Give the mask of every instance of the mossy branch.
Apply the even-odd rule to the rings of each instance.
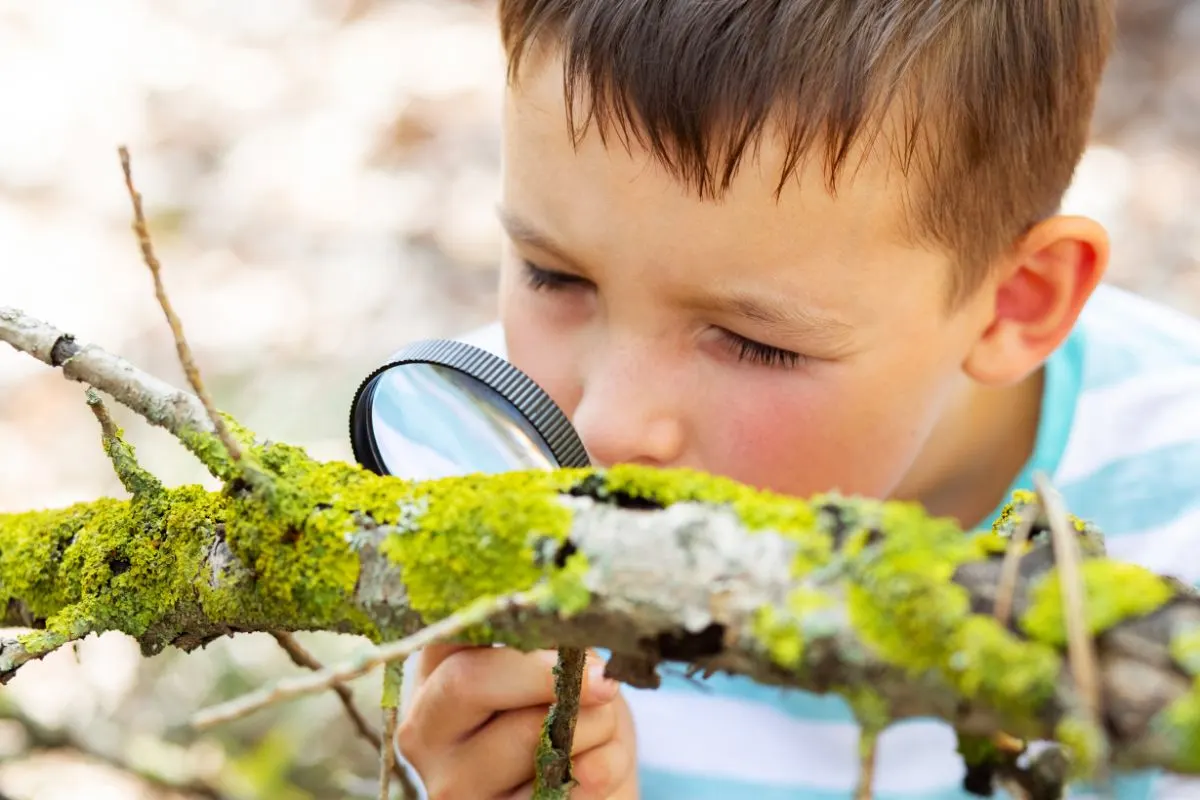
[[[273,494],[181,487],[126,502],[107,498],[58,510],[0,515],[0,606],[4,623],[44,629],[21,639],[27,652],[93,632],[117,630],[137,638],[147,655],[172,645],[186,650],[238,631],[322,630],[364,634],[383,647],[487,600],[529,592],[545,595],[537,605],[512,608],[464,631],[459,640],[532,648],[608,648],[617,663],[643,665],[623,679],[647,683],[645,664],[671,661],[748,676],[763,683],[844,695],[872,732],[914,715],[941,718],[969,737],[992,743],[999,733],[1066,744],[1076,775],[1093,775],[1106,761],[1118,769],[1152,767],[1200,775],[1200,602],[1195,593],[1139,567],[1106,559],[1098,534],[1075,520],[1086,631],[1095,650],[1100,703],[1093,705],[1068,666],[1068,613],[1048,525],[1035,523],[1002,582],[1009,538],[1038,507],[1033,496],[1018,496],[995,532],[970,535],[912,505],[827,497],[789,499],[689,471],[624,468],[469,476],[417,483],[377,476],[353,465],[315,462],[295,447],[247,440],[246,451],[278,487]],[[71,358],[49,358],[132,408],[157,414],[159,424],[194,434],[208,421],[196,400],[144,375],[93,347],[79,347],[62,333],[13,311],[0,312],[0,338],[45,355],[71,341]],[[1092,708],[1103,708],[1108,749],[1090,717]],[[1007,623],[996,620],[993,607],[1003,582]],[[0,650],[0,672],[13,669],[17,657]]]

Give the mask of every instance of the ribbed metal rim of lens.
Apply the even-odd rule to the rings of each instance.
[[[381,475],[387,474],[373,437],[370,420],[372,389],[378,377],[391,367],[411,363],[429,363],[451,368],[475,378],[499,393],[529,422],[542,438],[561,468],[581,468],[590,466],[590,460],[582,443],[566,416],[543,389],[517,367],[490,352],[464,342],[442,339],[431,339],[412,343],[394,354],[387,363],[372,372],[358,385],[351,407],[349,425],[352,450],[357,461],[371,471]]]

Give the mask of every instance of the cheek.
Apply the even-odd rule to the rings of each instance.
[[[579,363],[570,339],[522,306],[527,300],[519,288],[515,292],[503,291],[501,295],[500,320],[504,331],[507,359],[541,387],[570,418],[580,399],[580,380],[574,365]]]
[[[794,496],[805,496],[828,491],[880,498],[888,496],[910,468],[932,426],[933,413],[929,413],[933,393],[910,379],[905,385],[881,375],[865,376],[843,373],[788,380],[763,381],[761,387],[732,386],[723,397],[709,396],[714,423],[704,452],[705,469],[724,474],[751,485]]]

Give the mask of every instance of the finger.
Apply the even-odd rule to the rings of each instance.
[[[420,731],[419,747],[444,747],[461,741],[484,724],[497,712],[536,706],[548,706],[554,699],[553,667],[557,659],[554,651],[523,652],[510,648],[467,648],[450,655],[417,691],[406,719],[413,731]],[[589,654],[594,662],[589,665],[580,702],[583,707],[609,702],[617,693],[618,683],[602,677],[603,664],[595,654]]]
[[[434,644],[421,649],[416,660],[416,667],[413,672],[413,678],[417,684],[424,682],[433,671],[452,655],[465,650],[482,649],[478,646],[454,644]]]
[[[535,754],[539,746],[547,710],[545,706],[505,712],[483,727],[478,733],[456,748],[452,758],[456,775],[475,784],[486,780],[493,789],[489,796],[507,791],[532,780]],[[614,737],[617,730],[617,714],[613,703],[580,710],[572,743],[574,752],[582,753],[596,748]]]
[[[628,785],[632,776],[633,756],[627,743],[617,739],[583,753],[575,758],[572,767],[572,775],[577,784],[570,793],[571,800],[611,800],[616,793]],[[500,794],[501,800],[532,800],[534,780],[530,779],[518,788],[506,794]]]

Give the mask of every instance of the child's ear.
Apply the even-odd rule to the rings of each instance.
[[[1041,222],[1029,231],[1004,260],[986,293],[993,303],[988,310],[990,320],[964,363],[964,370],[974,379],[989,386],[1006,386],[1020,381],[1038,369],[1071,332],[1084,306],[1103,276],[1109,260],[1109,241],[1105,229],[1095,221],[1083,217],[1057,216]]]

